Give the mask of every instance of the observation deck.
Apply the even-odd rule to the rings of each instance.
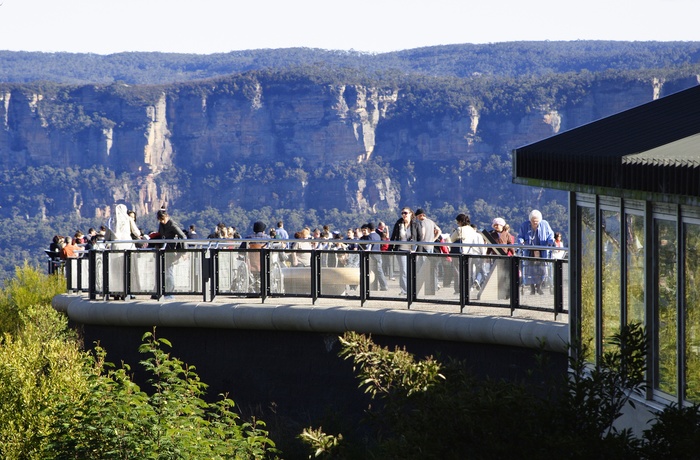
[[[568,274],[566,257],[555,259],[497,255],[470,255],[469,249],[498,248],[493,245],[456,245],[437,243],[432,245],[463,247],[466,253],[382,252],[315,249],[307,250],[287,249],[295,240],[267,240],[267,247],[252,249],[240,244],[250,240],[162,240],[152,240],[149,248],[137,250],[130,241],[114,242],[66,262],[64,269],[69,294],[56,297],[53,302],[55,308],[66,312],[72,321],[83,324],[134,327],[184,327],[341,333],[347,330],[372,334],[479,343],[500,344],[564,352],[568,343]],[[308,267],[290,267],[288,261],[291,255],[307,255]],[[379,257],[386,282],[384,287],[379,282],[376,261]],[[181,244],[177,249],[162,249],[164,243]],[[537,268],[537,284],[532,280],[532,269]],[[522,248],[510,246],[518,254]],[[405,285],[400,279],[405,272]]]

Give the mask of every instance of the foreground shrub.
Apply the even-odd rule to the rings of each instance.
[[[388,350],[374,344],[370,337],[347,332],[341,339],[343,347],[340,356],[352,360],[362,389],[374,397],[366,422],[373,436],[365,443],[365,457],[389,459],[473,459],[518,458],[538,459],[641,458],[645,444],[626,430],[615,430],[614,423],[630,400],[630,395],[642,389],[647,337],[639,325],[631,325],[624,328],[608,342],[615,346],[609,347],[598,368],[590,368],[579,356],[586,355],[575,349],[569,364],[569,374],[564,381],[551,381],[538,388],[517,383],[476,379],[466,372],[463,363],[451,362],[441,363],[432,358],[417,360],[403,349]],[[352,458],[346,452],[357,452],[358,446],[347,445],[348,438],[325,433],[320,429],[308,428],[300,437],[312,449],[311,457]],[[534,381],[546,382],[546,375],[538,375]]]
[[[23,328],[23,322],[30,317],[20,313],[32,307],[42,306],[50,308],[51,300],[54,296],[66,292],[66,280],[57,274],[53,275],[46,275],[37,268],[30,266],[25,262],[24,266],[15,268],[15,277],[5,281],[4,286],[0,293],[0,333],[7,332],[13,333]],[[32,316],[35,320],[37,315]]]
[[[149,393],[142,391],[131,379],[129,366],[118,368],[105,360],[106,352],[98,346],[94,352],[84,352],[77,337],[68,326],[66,317],[52,309],[50,302],[54,295],[64,292],[64,280],[57,276],[48,276],[26,265],[17,269],[15,278],[7,282],[0,294],[0,448],[1,459],[240,459],[275,458],[276,452],[262,421],[243,422],[235,411],[233,401],[224,396],[215,404],[202,400],[206,387],[192,367],[169,355],[162,347],[170,347],[169,342],[150,333],[145,335],[141,350],[148,357],[141,362],[151,377]]]
[[[64,290],[57,277],[50,277],[26,265],[16,270],[16,278],[8,281],[0,294],[0,323],[3,331],[0,337],[0,458],[7,459],[41,458],[46,439],[56,421],[56,405],[61,401],[76,405],[88,385],[82,367],[83,358],[78,341],[68,328],[66,318],[50,307],[51,296]]]
[[[91,370],[88,389],[79,405],[67,401],[59,406],[57,421],[48,447],[57,458],[144,459],[251,459],[274,458],[276,452],[262,421],[243,422],[234,411],[234,402],[226,397],[215,403],[207,403],[203,398],[206,386],[199,378],[194,368],[171,356],[161,348],[170,346],[168,340],[146,333],[140,351],[150,356],[140,363],[152,377],[148,381],[154,390],[148,395],[130,380],[128,365],[118,369],[105,361],[105,351],[99,347],[86,358],[86,367]]]

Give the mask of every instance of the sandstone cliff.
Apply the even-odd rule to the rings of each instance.
[[[485,162],[495,154],[507,162],[511,149],[698,83],[696,76],[670,81],[596,80],[571,103],[561,98],[548,103],[528,102],[504,112],[479,103],[462,104],[457,110],[420,113],[412,118],[405,108],[416,99],[409,89],[351,84],[247,80],[245,85],[235,85],[226,79],[187,85],[141,88],[122,85],[49,88],[45,91],[14,86],[0,89],[0,166],[5,169],[32,166],[87,168],[99,165],[130,178],[129,187],[115,186],[105,190],[81,189],[52,205],[73,208],[84,217],[103,216],[110,203],[125,199],[142,214],[151,212],[163,203],[178,206],[186,195],[189,201],[214,206],[335,208],[357,211],[393,210],[420,191],[422,201],[455,199],[444,194],[445,187],[464,191],[470,173],[464,165]],[[330,166],[341,164],[346,169],[373,161],[379,156],[395,173],[360,177],[332,171]],[[243,165],[253,165],[263,171],[227,182]],[[189,185],[179,181],[162,174],[177,171],[188,173]],[[451,175],[440,171],[438,164],[459,165]]]

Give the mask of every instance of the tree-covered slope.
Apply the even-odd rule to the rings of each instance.
[[[279,69],[322,64],[334,68],[350,68],[366,75],[394,73],[466,77],[475,73],[512,77],[584,71],[631,70],[676,67],[697,63],[700,59],[700,42],[634,42],[596,41],[548,42],[512,42],[485,44],[466,44],[429,47],[377,54],[304,48],[246,50],[205,55],[145,52],[130,52],[107,55],[0,51],[0,82],[15,82],[50,81],[73,84],[123,82],[129,84],[159,84],[202,79],[259,69]]]

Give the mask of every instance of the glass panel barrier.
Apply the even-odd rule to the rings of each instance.
[[[125,254],[124,252],[107,252],[109,277],[109,293],[123,293],[125,290],[124,282]]]
[[[312,254],[311,250],[293,249],[285,252],[288,259],[280,270],[280,275],[283,280],[283,288],[285,295],[308,297],[312,296],[311,283],[311,260]],[[347,256],[344,251],[338,251],[338,254],[329,254],[326,258],[326,264],[346,266]],[[323,283],[320,288],[323,294]],[[358,257],[357,267],[359,267],[359,255]]]
[[[244,254],[240,252],[223,250],[218,252],[216,256],[217,260],[217,268],[216,272],[218,291],[219,294],[247,294],[250,289],[250,277]]]
[[[79,285],[80,290],[84,291],[88,291],[89,287],[89,259],[87,256],[78,259],[78,264],[80,268],[79,270],[80,274]]]
[[[93,252],[90,257],[95,257],[94,285],[94,289],[93,292],[97,295],[102,295],[104,287],[104,273],[103,269],[104,261],[104,253],[100,252]]]
[[[201,253],[197,252],[188,252],[184,251],[174,252],[168,251],[164,253],[165,273],[165,294],[180,293],[190,293],[201,292],[201,283],[197,282],[199,278],[199,267],[201,267]]]
[[[278,248],[270,250],[270,260],[269,264],[270,274],[269,291],[271,295],[280,295],[285,294],[285,285],[283,269],[287,268],[287,264],[289,260],[289,255],[279,246],[276,247]]]
[[[152,250],[146,250],[142,251],[132,251],[130,257],[130,283],[131,293],[156,293],[157,287],[156,260],[158,253]]]

